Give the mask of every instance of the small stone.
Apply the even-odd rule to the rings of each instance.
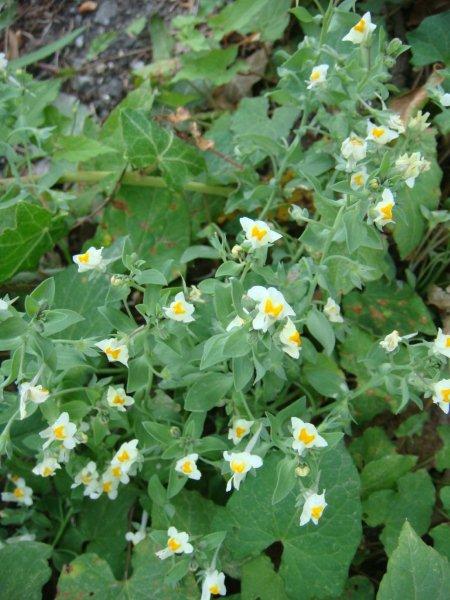
[[[117,14],[118,9],[117,2],[112,0],[105,0],[100,6],[94,18],[95,22],[105,26],[109,24],[111,19],[113,19]]]

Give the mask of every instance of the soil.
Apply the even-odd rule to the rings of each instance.
[[[94,110],[102,120],[132,87],[131,75],[133,67],[139,62],[151,62],[151,41],[148,24],[152,17],[159,16],[168,22],[177,14],[191,10],[193,3],[181,0],[100,0],[88,2],[79,0],[21,0],[18,7],[18,17],[8,29],[3,42],[4,50],[11,59],[23,55],[55,41],[79,27],[86,28],[78,38],[59,52],[30,68],[34,75],[41,79],[68,74],[64,87],[65,92],[74,95],[82,102]],[[87,56],[93,40],[107,33],[116,33],[117,37],[103,52],[89,60]],[[127,32],[127,28],[142,16],[148,21],[137,36]]]

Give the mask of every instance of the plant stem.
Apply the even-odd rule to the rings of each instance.
[[[58,531],[52,543],[52,548],[56,548],[55,547],[59,541],[63,534],[67,525],[69,520],[73,513],[73,509],[71,506],[68,511],[63,521],[62,521]]]
[[[94,184],[115,173],[111,171],[77,171],[64,173],[58,181],[69,183],[79,183]],[[166,181],[161,177],[142,175],[136,172],[129,172],[124,174],[121,182],[125,185],[132,185],[140,187],[168,188]],[[183,186],[183,190],[225,197],[227,197],[235,191],[234,187],[215,186],[195,181],[188,181]],[[42,176],[38,175],[29,175],[18,178],[6,178],[0,179],[0,188],[9,186],[15,183],[29,184],[38,183]]]

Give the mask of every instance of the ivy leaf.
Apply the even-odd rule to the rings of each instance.
[[[167,190],[133,187],[121,187],[120,198],[108,206],[105,212],[102,225],[95,238],[95,243],[100,246],[115,240],[120,237],[128,236],[131,243],[131,249],[135,252],[153,268],[164,270],[163,266],[169,259],[173,259],[178,263],[190,240],[190,227],[188,207],[184,198]],[[177,265],[174,265],[172,275],[176,273]]]
[[[417,456],[390,454],[379,459],[369,462],[364,468],[361,473],[362,495],[366,496],[372,492],[377,490],[390,488],[394,486],[397,480],[413,468],[417,461]]]
[[[172,83],[184,80],[192,81],[193,80],[206,79],[209,84],[217,85],[223,85],[231,81],[238,73],[242,73],[248,70],[248,65],[243,61],[239,61],[235,62],[237,55],[238,47],[231,45],[224,49],[201,50],[197,52],[192,52],[184,54],[181,58],[181,69],[172,80]]]
[[[175,563],[171,560],[162,561],[155,556],[155,552],[162,547],[152,539],[148,537],[134,548],[132,561],[133,573],[131,577],[124,581],[117,581],[114,576],[107,562],[102,559],[95,554],[87,553],[78,557],[63,570],[58,582],[58,589],[57,600],[64,600],[68,598],[106,600],[146,600],[151,596],[152,600],[183,600],[197,597],[199,593],[196,583],[192,575],[186,576],[180,584],[174,588],[165,584],[165,578]]]
[[[178,139],[172,131],[161,127],[149,119],[141,112],[126,108],[121,113],[121,120],[123,137],[126,145],[128,157],[132,165],[137,168],[152,166],[160,168],[167,182],[178,188],[189,176],[200,173],[204,167],[203,158],[196,148]]]
[[[433,600],[446,600],[448,596],[448,583],[450,579],[450,566],[447,560],[435,550],[427,545],[419,538],[410,524],[406,521],[401,531],[398,545],[389,560],[386,573],[382,579],[376,600],[391,600],[395,598],[433,598]]]
[[[275,572],[272,562],[268,556],[262,555],[244,564],[242,569],[241,596],[242,600],[285,600],[286,594],[283,581],[279,574]]]
[[[52,550],[51,546],[38,542],[30,541],[28,542],[18,542],[4,545],[0,552],[0,570],[1,594],[3,598],[25,598],[28,600],[40,600],[42,597],[41,587],[47,582],[51,575],[51,570],[48,564],[48,560],[51,556]]]
[[[57,142],[57,149],[55,150],[54,157],[57,160],[64,160],[75,163],[89,160],[101,154],[112,153],[110,152],[115,150],[111,148],[97,141],[97,140],[88,138],[84,136],[59,136],[56,138]]]
[[[425,18],[418,27],[407,35],[408,42],[411,46],[413,56],[412,61],[413,65],[417,67],[427,65],[436,62],[442,62],[448,66],[450,63],[450,42],[448,38],[448,32],[450,29],[450,11],[438,14]]]
[[[255,477],[248,476],[240,490],[232,495],[224,511],[218,513],[213,523],[215,529],[228,531],[225,545],[233,561],[241,562],[247,558],[255,556],[275,542],[282,542],[283,548],[279,573],[285,584],[286,598],[305,600],[339,595],[344,587],[349,566],[361,536],[359,488],[359,479],[355,466],[342,443],[334,448],[321,453],[320,469],[321,473],[320,488],[325,488],[328,505],[318,526],[310,525],[299,527],[299,511],[295,506],[296,494],[292,491],[279,503],[272,506],[271,502],[277,479],[277,465],[283,456],[279,453],[274,453],[266,457],[263,466]]]
[[[53,216],[50,212],[36,205],[24,202],[19,202],[16,207],[15,218],[15,226],[4,230],[0,236],[0,254],[2,258],[0,266],[0,281],[4,281],[19,272],[26,270],[32,270],[36,267],[41,256],[52,249],[54,245],[66,232],[66,227],[62,218]]]
[[[418,331],[432,335],[436,333],[434,325],[429,312],[421,298],[406,284],[400,285],[394,282],[387,285],[385,281],[367,283],[364,292],[353,292],[344,297],[343,302],[345,317],[364,328],[369,328],[376,335],[382,337],[394,329],[403,332],[411,332]]]

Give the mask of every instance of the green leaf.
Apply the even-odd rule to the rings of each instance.
[[[448,586],[450,579],[450,566],[447,560],[436,551],[424,543],[417,535],[409,523],[405,523],[400,534],[398,545],[389,560],[386,573],[382,579],[376,600],[400,600],[404,598],[414,598],[418,600],[425,600],[429,598],[436,600],[448,600]]]
[[[305,363],[304,370],[305,377],[310,385],[317,391],[325,396],[332,396],[342,391],[342,386],[345,382],[344,374],[338,367],[334,360],[330,357],[324,354],[318,354],[315,363]]]
[[[436,550],[450,561],[450,523],[443,523],[431,529],[429,532],[433,540],[435,550]]]
[[[274,572],[274,567],[269,557],[262,555],[244,564],[242,568],[241,595],[241,600],[285,600],[286,596],[283,580],[278,573]]]
[[[402,334],[418,331],[432,335],[436,332],[430,313],[421,298],[407,284],[387,283],[383,281],[368,283],[363,292],[352,292],[343,298],[345,317],[365,329],[369,329],[378,336],[383,337],[386,333],[396,329]]]
[[[391,454],[379,459],[369,462],[364,468],[361,473],[362,497],[367,496],[372,492],[377,490],[390,488],[394,487],[397,480],[413,468],[417,461],[417,457],[410,455],[403,455]]]
[[[295,506],[296,494],[292,491],[279,503],[270,505],[277,478],[276,467],[282,456],[279,452],[265,457],[264,464],[255,477],[248,476],[238,492],[233,494],[227,504],[225,511],[219,512],[213,523],[214,528],[228,531],[225,546],[233,563],[240,563],[247,558],[258,556],[260,552],[275,542],[281,542],[283,549],[279,574],[284,581],[287,599],[307,599],[339,596],[344,586],[349,566],[360,540],[361,530],[360,520],[359,479],[356,469],[343,444],[321,453],[320,468],[320,488],[326,489],[326,497],[328,505],[318,526],[310,525],[299,527],[299,510]]]
[[[395,447],[382,427],[369,427],[364,431],[362,435],[351,442],[349,449],[356,464],[360,467],[374,460],[380,459],[391,454],[395,453]]]
[[[168,183],[178,187],[190,176],[200,173],[204,167],[204,161],[196,148],[178,139],[172,131],[161,127],[149,119],[141,112],[130,109],[124,109],[121,113],[121,120],[123,136],[126,145],[128,158],[134,167],[141,168],[152,166],[160,168]]]
[[[262,40],[272,42],[280,38],[289,21],[289,16],[288,11],[291,5],[290,0],[277,0],[276,12],[272,0],[237,0],[227,6],[216,16],[211,17],[209,21],[216,34],[222,36],[234,31],[244,34],[260,32]]]
[[[79,136],[72,135],[70,136],[57,136],[57,146],[53,156],[57,160],[64,160],[72,163],[87,161],[96,157],[102,154],[108,154],[115,150],[101,143],[94,139],[79,135]]]
[[[450,29],[450,11],[448,11],[425,18],[417,28],[406,35],[413,54],[412,61],[413,65],[418,67],[430,64],[436,62],[442,62],[448,66],[450,65],[450,42],[448,38],[448,32]]]
[[[183,252],[190,242],[190,225],[188,207],[185,199],[167,190],[133,187],[121,187],[120,200],[108,205],[103,218],[102,227],[98,230],[95,241],[100,246],[110,243],[120,237],[128,236],[131,243],[132,250],[138,254],[139,258],[144,260],[152,267],[159,270],[164,270],[164,263],[170,259],[174,259],[178,263]],[[178,264],[172,266],[171,276],[176,276]]]
[[[296,481],[295,470],[297,463],[297,459],[290,456],[286,456],[277,463],[277,477],[275,489],[274,488],[272,499],[272,504],[276,504],[281,501],[290,493],[294,486]]]
[[[15,226],[4,230],[0,235],[0,254],[2,258],[0,265],[0,281],[4,281],[20,271],[32,270],[36,267],[41,256],[53,248],[54,244],[64,235],[66,228],[62,219],[58,217],[54,218],[52,214],[39,206],[23,202],[19,202],[16,206],[15,221]]]
[[[4,545],[0,550],[0,571],[1,595],[5,600],[9,598],[32,600],[42,600],[42,587],[49,579],[51,575],[51,570],[48,564],[48,560],[53,552],[51,546],[34,541],[18,542]]]
[[[45,312],[44,336],[49,336],[53,335],[66,329],[79,322],[84,321],[84,317],[74,311],[66,309],[57,309],[51,310]]]
[[[309,23],[313,21],[313,17],[306,8],[305,8],[301,6],[298,6],[294,8],[289,11],[301,22],[305,23]]]
[[[72,310],[84,318],[83,322],[72,324],[64,333],[64,339],[79,339],[94,336],[105,336],[112,331],[111,325],[97,310],[99,306],[107,305],[118,306],[118,296],[110,293],[111,287],[107,276],[99,275],[91,279],[84,273],[77,273],[77,266],[73,265],[55,275],[55,284],[56,288],[53,309]]]
[[[58,582],[58,589],[57,600],[64,600],[72,598],[79,600],[147,600],[150,593],[152,600],[185,600],[189,598],[195,598],[199,593],[196,583],[192,575],[187,576],[181,584],[174,588],[165,584],[165,579],[173,564],[171,560],[162,561],[154,555],[162,546],[148,536],[133,549],[132,568],[132,574],[130,578],[124,581],[117,581],[114,576],[107,562],[95,554],[87,553],[78,557],[66,568],[62,572]]]
[[[59,39],[35,51],[13,60],[9,62],[9,67],[14,70],[23,68],[29,65],[40,61],[57,52],[74,41],[84,31],[85,27],[81,27],[76,29]]]
[[[314,309],[308,313],[306,324],[309,331],[320,343],[323,347],[326,354],[330,355],[334,349],[335,341],[335,337],[333,329],[329,321],[324,314]]]
[[[181,56],[181,70],[172,78],[172,83],[185,80],[192,81],[204,79],[210,84],[217,85],[223,85],[229,82],[236,76],[238,72],[244,72],[248,69],[248,65],[243,61],[234,62],[237,56],[238,47],[235,45],[231,45],[226,48],[222,49],[202,50],[195,52],[186,53]]]
[[[230,389],[233,383],[233,378],[232,374],[214,373],[207,373],[199,377],[188,390],[185,400],[185,409],[191,411],[204,411],[209,410],[218,404],[226,395]]]

